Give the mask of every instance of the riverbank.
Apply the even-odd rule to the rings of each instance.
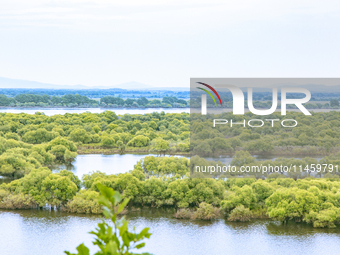
[[[170,218],[179,219],[183,219],[192,220],[193,222],[200,221],[212,221],[216,220],[223,219],[228,222],[250,222],[258,220],[270,219],[266,213],[266,210],[261,209],[251,211],[251,216],[246,220],[239,220],[229,219],[226,214],[222,211],[218,209],[218,211],[216,210],[212,217],[206,217],[201,211],[200,215],[194,213],[199,207],[195,208],[185,209],[181,209],[170,207],[165,207],[157,208],[150,206],[127,206],[121,213],[117,214],[121,216],[125,215],[130,216],[138,214],[147,214],[151,212],[154,215],[165,215]],[[102,215],[103,210],[101,209],[90,213],[85,211],[73,210],[68,209],[70,208],[62,207],[57,208],[55,207],[46,206],[41,208],[40,207],[32,208],[4,208],[0,207],[0,213],[3,212],[29,211],[35,214],[48,213],[64,213],[72,215],[76,215],[81,217],[87,215],[91,216]]]
[[[299,146],[293,147],[294,146],[285,148],[280,147],[276,147],[271,151],[264,152],[256,151],[250,151],[252,155],[257,155],[263,157],[288,157],[290,156],[295,158],[298,157],[323,157],[328,156],[335,153],[340,152],[340,147],[336,147],[331,150],[327,151],[322,147],[305,147]],[[191,152],[186,152],[177,150],[175,151],[170,150],[160,154],[158,154],[155,152],[150,152],[150,146],[144,147],[126,147],[123,152],[118,148],[107,148],[103,147],[98,144],[83,144],[77,146],[77,152],[79,155],[96,154],[102,154],[107,155],[114,154],[137,153],[153,153],[156,155],[172,155],[193,156]],[[222,158],[226,156],[230,157],[234,156],[236,152],[245,150],[242,148],[238,148],[234,152],[226,154],[217,153],[215,154],[207,154],[203,156],[215,158],[220,157]]]
[[[143,114],[156,112],[161,113],[161,112],[168,113],[180,113],[184,112],[189,113],[191,108],[146,108],[142,109],[136,108],[114,108],[116,109],[110,108],[111,109],[105,108],[98,108],[100,107],[92,108],[81,108],[75,107],[71,108],[58,107],[52,108],[38,107],[16,108],[0,107],[0,113],[21,113],[34,114],[37,112],[41,112],[48,116],[59,115],[64,115],[67,113],[75,113],[79,114],[87,112],[96,113],[101,113],[105,111],[114,111],[117,115],[132,114]]]
[[[77,153],[80,155],[95,154],[99,154],[110,155],[115,154],[142,153],[150,153],[150,147],[126,147],[123,152],[118,148],[105,148],[101,146],[90,144],[88,145],[81,145],[77,147]],[[155,156],[160,155],[173,155],[190,156],[190,152],[173,151],[169,151],[165,153],[154,153]]]
[[[312,224],[317,228],[334,228],[340,225],[340,208],[338,203],[340,186],[340,180],[338,176],[332,175],[328,178],[322,179],[312,177],[300,179],[287,178],[284,174],[279,178],[257,179],[253,177],[245,178],[224,178],[220,179],[206,178],[188,178],[190,164],[188,158],[178,157],[146,157],[137,162],[129,173],[113,174],[108,174],[101,172],[92,172],[85,175],[80,179],[72,172],[64,170],[53,172],[45,168],[35,169],[20,179],[0,186],[0,208],[7,209],[26,209],[46,207],[59,209],[66,212],[96,214],[101,213],[101,207],[98,202],[98,183],[119,191],[124,198],[128,198],[130,208],[171,208],[176,211],[176,217],[181,218],[210,220],[222,218],[226,218],[231,221],[250,221],[254,219],[267,217],[284,222],[291,220]],[[38,191],[35,187],[41,187]]]

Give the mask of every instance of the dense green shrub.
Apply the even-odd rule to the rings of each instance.
[[[250,208],[245,208],[244,205],[240,205],[238,206],[232,210],[228,216],[228,220],[231,221],[242,221],[242,222],[246,221],[250,221],[252,218],[252,212],[248,209]]]
[[[196,219],[209,220],[216,219],[220,217],[221,216],[220,209],[213,206],[213,205],[203,202],[202,201],[199,205],[199,206],[193,214],[193,215],[192,219]]]
[[[0,193],[0,197],[2,197],[0,203],[0,209],[30,209],[36,207],[38,206],[32,197],[33,196],[22,194],[23,193],[16,194],[12,194],[8,192],[4,193],[6,191],[1,190]]]
[[[79,191],[76,196],[74,196],[72,200],[68,201],[68,202],[65,206],[65,210],[69,212],[76,213],[86,213],[99,214],[103,212],[102,208],[98,202],[99,194],[98,192],[94,191],[84,190]]]

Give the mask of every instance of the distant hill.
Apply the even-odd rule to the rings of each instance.
[[[130,82],[116,85],[112,87],[109,87],[110,88],[120,88],[128,90],[158,90],[177,91],[189,91],[189,86],[187,87],[155,87],[141,83],[133,81],[134,82]]]
[[[70,86],[64,85],[60,85],[45,83],[40,82],[23,80],[0,77],[0,88],[31,88],[50,89],[86,89],[90,88],[82,85],[76,85]]]
[[[14,79],[2,77],[0,77],[0,88],[9,88],[14,89],[18,88],[25,89],[70,89],[74,90],[87,89],[115,89],[138,90],[159,90],[182,91],[188,91],[190,87],[155,87],[145,84],[133,81],[116,85],[108,86],[95,86],[89,87],[91,86],[77,85],[61,85],[31,81],[18,79]]]
[[[137,82],[133,81],[131,82],[129,82],[120,84],[113,86],[105,87],[108,88],[120,88],[129,90],[136,89],[164,89],[162,88],[156,87],[152,87],[152,86]]]

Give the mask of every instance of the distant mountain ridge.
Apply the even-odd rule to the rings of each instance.
[[[68,86],[45,83],[33,81],[22,80],[18,79],[14,79],[2,77],[0,77],[0,88],[37,88],[44,89],[48,88],[53,89],[63,89],[67,88],[70,89],[84,89],[88,88],[88,87],[81,85]]]
[[[115,89],[138,90],[166,90],[185,91],[190,89],[187,87],[155,87],[145,84],[133,81],[116,85],[110,86],[96,86],[72,85],[61,85],[32,81],[25,80],[0,77],[0,88],[10,88],[17,89],[15,88],[28,89],[70,89],[74,90],[85,89]]]
[[[77,90],[108,89],[114,89],[137,90],[146,90],[179,91],[189,91],[189,87],[156,87],[134,81],[124,83],[116,85],[110,86],[95,86],[73,85],[62,85],[46,83],[41,82],[16,79],[0,77],[0,89],[5,88],[14,89],[18,88],[25,89],[62,89]],[[307,89],[311,92],[318,93],[340,93],[340,85],[328,86],[320,84],[307,84],[301,85],[290,83],[273,84],[270,86],[271,88],[257,87],[254,88],[254,92],[272,92],[272,88],[281,87],[298,87]],[[241,87],[242,91],[247,92],[247,87]]]

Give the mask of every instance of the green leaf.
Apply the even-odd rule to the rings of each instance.
[[[92,244],[96,245],[99,248],[95,255],[109,255],[136,254],[130,252],[132,243],[136,243],[145,238],[150,238],[149,228],[145,228],[138,234],[129,232],[128,221],[123,217],[119,220],[117,220],[117,213],[121,213],[130,200],[126,199],[119,205],[116,213],[114,209],[117,204],[121,201],[121,196],[119,192],[116,192],[112,189],[100,184],[97,185],[101,195],[97,202],[103,205],[103,214],[108,218],[110,218],[113,224],[110,225],[103,220],[94,231],[89,232],[96,237]],[[66,251],[64,252],[68,255],[89,255],[89,250],[83,243],[77,247],[78,254],[72,254]],[[133,247],[139,249],[145,246],[145,243],[141,243]],[[142,254],[146,255],[149,253],[144,253]]]
[[[89,250],[84,244],[83,242],[82,244],[81,244],[76,248],[78,252],[77,254],[74,254],[67,251],[64,251],[65,254],[70,255],[89,255]]]
[[[110,242],[106,245],[105,252],[106,250],[107,254],[111,254],[114,255],[118,254],[117,250],[118,250],[117,244],[115,242],[111,241],[109,241]]]
[[[76,248],[78,252],[79,255],[89,255],[89,250],[84,244],[83,242],[82,244],[81,244]]]
[[[101,195],[108,199],[109,199],[115,195],[113,194],[117,193],[112,189],[105,186],[100,183],[98,183],[97,186],[98,190],[100,191]]]
[[[139,249],[145,246],[145,243],[141,243],[137,245],[136,244],[136,248]]]
[[[112,210],[105,206],[103,208],[103,213],[106,218],[111,218],[113,214]]]
[[[119,192],[115,192],[113,196],[113,200],[111,197],[111,200],[110,200],[114,206],[118,204],[121,200],[121,194],[120,196]]]
[[[116,222],[117,216],[115,213],[111,218],[112,223],[113,222]]]
[[[149,233],[148,232],[150,228],[145,228],[139,233],[137,238],[140,240],[141,238],[146,237],[148,238],[152,235]]]
[[[117,212],[118,213],[120,213],[122,210],[123,212],[123,210],[128,203],[129,201],[129,199],[125,199],[119,206]]]

